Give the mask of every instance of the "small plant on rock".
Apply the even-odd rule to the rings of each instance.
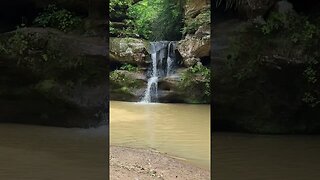
[[[120,70],[124,70],[132,72],[136,72],[139,71],[139,68],[134,66],[130,64],[126,64],[128,63],[125,64],[120,67]]]
[[[179,86],[183,89],[188,89],[190,90],[195,89],[199,89],[199,87],[202,87],[204,95],[203,99],[204,98],[207,101],[209,101],[209,98],[211,94],[210,86],[211,70],[204,66],[203,66],[200,62],[192,67],[189,67],[182,75],[181,81]]]

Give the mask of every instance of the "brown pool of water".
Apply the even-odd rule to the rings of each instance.
[[[220,180],[320,180],[320,136],[304,135],[259,135],[232,133],[213,133],[213,173],[213,179]]]
[[[0,124],[0,180],[74,180],[104,180],[108,177],[107,150],[108,146],[107,143],[108,133],[107,126],[103,126],[98,128],[87,129],[71,128],[65,128],[38,126],[10,124]]]
[[[210,105],[204,105],[170,104],[154,103],[156,104],[145,104],[128,102],[112,101],[110,103],[110,141],[111,145],[141,148],[150,148],[177,158],[188,161],[198,166],[208,169],[210,168]]]

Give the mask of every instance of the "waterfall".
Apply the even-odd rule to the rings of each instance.
[[[146,91],[145,89],[144,95],[141,101],[140,102],[146,103],[157,102],[158,96],[158,82],[159,78],[167,77],[173,73],[173,68],[175,60],[175,42],[161,41],[157,42],[151,42],[150,44],[151,58],[152,59],[151,63],[151,73],[149,73],[149,76]]]
[[[168,45],[168,49],[167,62],[167,71],[166,76],[170,76],[172,72],[173,68],[173,64],[175,59],[175,48],[174,44],[175,46],[174,42],[170,42]]]

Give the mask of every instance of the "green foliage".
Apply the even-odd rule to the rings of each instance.
[[[30,45],[28,37],[22,33],[18,31],[16,31],[16,32],[8,41],[9,47],[7,47],[6,51],[7,53],[15,56],[19,58],[18,59],[17,63],[20,64],[23,60],[27,60],[28,59],[24,56],[27,54],[30,47],[28,46]]]
[[[159,6],[159,12],[157,15],[156,19],[154,19],[151,25],[152,25],[152,34],[151,39],[154,40],[180,40],[182,35],[181,32],[184,22],[183,23],[184,11],[183,7],[185,3],[183,0],[162,0]]]
[[[262,24],[261,30],[265,35],[269,34],[280,29],[284,28],[287,23],[287,15],[282,13],[271,13],[270,17],[268,19],[267,23],[263,25]]]
[[[180,38],[181,34],[180,30],[183,24],[182,17],[183,19],[183,8],[184,0],[177,0],[173,1],[169,0],[142,0],[134,4],[131,0],[122,1],[112,0],[110,6],[110,15],[113,19],[117,19],[122,22],[110,22],[110,33],[119,37],[136,37],[138,36],[150,40],[176,40]]]
[[[131,0],[111,0],[110,2],[109,11],[110,19],[114,19],[122,22],[115,22],[109,21],[109,25],[110,34],[114,36],[123,37],[133,37],[135,33],[135,32],[133,28],[133,23],[131,19],[132,18],[128,13],[128,8],[132,5],[133,1]]]
[[[232,76],[239,85],[246,82],[249,80],[268,78],[269,77],[262,77],[265,70],[266,65],[281,68],[282,65],[273,57],[282,57],[286,61],[301,62],[305,65],[305,69],[301,71],[301,75],[297,75],[296,79],[302,79],[301,92],[298,96],[302,97],[301,100],[312,107],[319,105],[320,96],[319,85],[320,69],[319,62],[320,56],[318,52],[320,43],[320,22],[314,21],[303,15],[289,14],[271,13],[266,22],[266,24],[260,25],[249,25],[234,42],[228,57],[229,57],[228,61],[230,68],[230,72],[232,72]]]
[[[124,70],[132,72],[136,72],[139,71],[139,68],[134,66],[130,64],[126,64],[128,63],[125,64],[120,67],[120,70]]]
[[[80,72],[84,74],[89,74],[83,72],[82,68],[85,69],[83,64],[85,59],[81,57],[72,57],[68,56],[68,52],[65,51],[57,41],[56,45],[52,42],[50,46],[46,46],[44,40],[40,38],[35,34],[28,34],[23,32],[23,29],[18,29],[8,40],[4,45],[6,55],[13,57],[12,59],[17,61],[17,67],[29,70],[31,72],[34,74],[41,75],[41,78],[58,78],[62,80],[67,80],[66,75],[67,73],[69,78],[77,76],[77,81],[82,80],[76,72]],[[90,76],[94,76],[91,73]]]
[[[179,83],[180,88],[185,90],[187,89],[191,89],[191,90],[195,88],[196,89],[201,88],[204,92],[204,99],[209,100],[210,94],[211,96],[210,83],[211,73],[210,69],[209,69],[201,64],[200,62],[192,67],[189,67],[186,71],[182,73],[182,76],[180,84]]]
[[[59,8],[55,5],[50,5],[34,20],[34,24],[39,26],[56,28],[65,32],[69,31],[77,26],[81,23],[81,18],[74,15],[69,11],[65,9],[61,9]]]
[[[304,95],[302,100],[306,103],[312,107],[316,107],[320,102],[320,92],[319,88],[320,88],[319,82],[320,74],[320,69],[319,71],[320,66],[319,59],[320,57],[316,57],[318,58],[313,58],[309,59],[306,67],[303,73],[304,77],[307,82],[307,85],[308,87]]]
[[[311,23],[306,16],[302,16],[294,15],[289,13],[285,14],[281,13],[271,13],[271,14],[266,23],[260,27],[264,35],[271,35],[275,33],[281,33],[280,31],[289,35],[292,42],[296,43],[301,42],[307,42],[311,40],[315,35],[319,34],[319,30],[317,29],[316,25]]]
[[[185,21],[185,25],[182,29],[182,34],[191,34],[195,33],[198,28],[203,25],[210,25],[211,20],[210,16],[211,12],[210,9],[207,9],[207,10],[201,13],[193,19],[187,20]]]
[[[129,15],[129,16],[133,18],[134,28],[135,32],[145,39],[150,39],[150,37],[152,33],[152,22],[156,19],[159,12],[159,8],[158,8],[160,1],[158,0],[152,1],[144,0],[132,6],[128,9]]]

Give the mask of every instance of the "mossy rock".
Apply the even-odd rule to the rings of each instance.
[[[110,47],[110,52],[109,50],[110,56],[110,60],[112,61],[116,61],[122,63],[126,63],[138,65],[147,65],[149,58],[149,53],[148,55],[149,47],[149,43],[146,41],[141,39],[131,38],[111,38],[109,39]]]
[[[117,70],[110,72],[110,99],[115,100],[136,101],[137,101],[141,98],[143,91],[146,87],[146,80],[145,78],[141,78],[141,73],[137,72],[131,72],[123,70]]]
[[[11,122],[48,125],[71,127],[84,127],[95,126],[101,123],[106,123],[106,119],[107,109],[106,104],[108,95],[107,72],[107,65],[105,49],[106,45],[102,40],[93,39],[69,35],[53,29],[41,28],[25,28],[0,35],[0,42],[6,50],[5,52],[0,52],[1,86],[2,88],[0,106],[3,109],[0,114],[1,122]],[[12,46],[17,43],[20,46]]]

